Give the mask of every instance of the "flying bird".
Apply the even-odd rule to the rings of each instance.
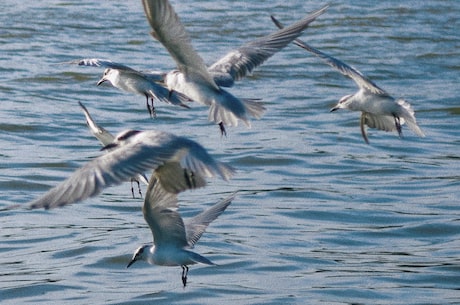
[[[137,248],[131,260],[127,266],[128,268],[137,261],[142,260],[150,264],[166,266],[182,266],[182,281],[184,288],[187,283],[188,265],[199,263],[210,265],[215,265],[210,260],[203,256],[190,250],[200,238],[210,223],[223,213],[234,198],[234,194],[212,206],[199,214],[191,218],[183,220],[178,211],[178,200],[176,194],[165,191],[161,184],[151,179],[145,199],[143,207],[143,215],[153,234],[153,244],[144,245]]]
[[[154,102],[155,99],[169,104],[180,106],[186,108],[190,108],[186,103],[191,101],[189,98],[173,90],[169,90],[161,83],[162,79],[161,74],[138,71],[125,65],[107,60],[92,58],[85,58],[64,63],[75,64],[82,66],[105,67],[103,75],[97,83],[98,86],[105,82],[109,82],[113,86],[123,91],[145,96],[147,109],[151,117],[156,117],[156,112]]]
[[[331,110],[331,112],[340,109],[347,109],[353,111],[360,111],[361,115],[360,124],[361,132],[365,142],[369,144],[365,125],[371,128],[387,131],[397,131],[399,136],[402,137],[402,126],[405,122],[411,130],[420,137],[424,137],[425,135],[417,124],[414,111],[411,105],[406,101],[402,99],[396,99],[382,89],[356,69],[333,57],[307,44],[299,39],[295,39],[294,43],[300,47],[312,53],[324,62],[337,70],[342,74],[352,79],[358,85],[359,89],[356,93],[347,95],[341,98],[337,104]],[[283,28],[282,24],[273,16],[271,16],[272,20],[279,28]]]
[[[97,138],[104,147],[110,144],[115,140],[115,136],[113,135],[104,128],[96,124],[86,107],[80,102],[78,102],[84,113],[86,120],[87,125],[92,134]],[[149,184],[148,179],[145,174],[141,173],[134,176],[130,178],[131,184],[131,191],[134,199],[134,193],[133,182],[136,182],[138,186],[138,193],[142,196],[140,185],[140,181],[147,185]],[[108,152],[108,149],[104,150]]]
[[[226,134],[225,126],[237,126],[238,120],[242,120],[250,128],[249,116],[260,118],[266,110],[261,103],[253,99],[241,99],[237,98],[222,88],[224,86],[232,86],[234,81],[242,78],[267,59],[297,38],[307,26],[326,10],[326,6],[288,27],[251,42],[228,54],[208,68],[203,60],[193,47],[189,36],[170,3],[166,0],[142,0],[147,19],[152,29],[152,36],[158,40],[168,51],[176,63],[178,69],[166,73],[164,81],[168,89],[182,93],[192,100],[205,105],[209,107],[208,120],[219,125],[222,134]]]
[[[151,179],[157,179],[164,189],[168,192],[177,193],[187,189],[199,188],[206,185],[205,177],[212,177],[218,175],[225,180],[229,180],[234,171],[231,167],[215,160],[201,145],[194,141],[165,132],[152,130],[148,131],[127,130],[118,134],[113,142],[105,146],[102,150],[110,150],[106,154],[99,156],[77,170],[68,178],[29,204],[29,208],[54,208],[81,201],[99,194],[104,188],[122,183],[139,173],[149,170],[153,171]]]

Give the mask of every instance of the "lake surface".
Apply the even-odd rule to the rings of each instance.
[[[419,138],[404,125],[402,140],[394,133],[369,130],[370,145],[365,144],[359,131],[359,114],[347,111],[328,112],[340,97],[357,91],[354,83],[300,48],[290,45],[229,91],[241,98],[262,98],[268,110],[262,120],[252,120],[252,127],[228,127],[228,137],[221,138],[217,127],[207,123],[207,109],[194,104],[191,111],[157,103],[157,118],[151,120],[145,108],[145,98],[124,93],[108,86],[95,86],[104,69],[58,64],[62,62],[87,57],[110,59],[138,69],[169,70],[175,65],[163,47],[151,38],[140,1],[23,1],[3,0],[0,4],[0,192],[0,209],[13,204],[24,205],[70,175],[75,169],[101,154],[99,144],[88,132],[78,101],[84,103],[99,124],[114,133],[127,129],[156,129],[190,137],[205,146],[212,155],[238,169],[231,182],[211,178],[207,188],[183,193],[180,197],[181,212],[187,218],[235,191],[239,193],[230,207],[210,226],[194,250],[214,261],[218,266],[191,265],[188,286],[184,289],[180,280],[181,267],[162,267],[138,263],[129,269],[125,268],[135,248],[153,238],[141,214],[142,198],[132,198],[129,183],[107,189],[99,196],[64,208],[48,211],[18,209],[0,212],[0,299],[2,304],[380,304],[460,304],[460,18],[460,1],[333,1],[328,11],[310,26],[301,39],[357,68],[390,93],[410,100],[426,138]],[[243,43],[276,30],[268,17],[271,13],[287,24],[324,5],[317,1],[214,1],[172,2],[200,53],[209,64]]]

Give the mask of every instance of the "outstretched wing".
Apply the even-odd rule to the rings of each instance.
[[[54,208],[77,202],[99,194],[104,188],[122,183],[139,173],[149,170],[155,171],[160,166],[171,162],[180,164],[179,171],[174,171],[171,166],[167,171],[170,177],[183,177],[185,171],[195,177],[195,183],[178,183],[173,179],[160,180],[165,189],[181,190],[194,187],[194,185],[203,186],[204,177],[211,177],[217,174],[227,181],[233,173],[231,167],[214,160],[200,144],[182,137],[178,137],[168,133],[156,131],[141,132],[137,140],[121,146],[91,161],[76,171],[66,180],[50,190],[41,197],[30,203],[30,208]]]
[[[128,71],[137,71],[125,65],[108,60],[93,58],[86,58],[84,59],[80,59],[66,62],[64,63],[71,64],[75,64],[81,66],[86,66],[99,67],[110,68]]]
[[[84,113],[88,127],[93,135],[100,141],[103,146],[105,146],[113,142],[115,138],[112,134],[102,127],[98,126],[92,118],[87,109],[81,102],[78,102]]]
[[[30,208],[54,208],[81,201],[90,197],[96,196],[105,188],[111,186],[120,184],[134,176],[138,173],[151,169],[155,169],[166,161],[169,156],[164,154],[160,154],[140,146],[137,147],[125,146],[98,157],[77,170],[67,179],[50,190],[42,196],[30,203]]]
[[[178,204],[177,195],[169,192],[164,189],[161,183],[155,179],[151,179],[146,195],[143,207],[143,212],[144,218],[152,231],[154,243],[157,246],[164,244],[174,245],[178,247],[183,247],[187,246],[186,233],[184,223],[178,211]]]
[[[192,218],[186,219],[185,224],[187,241],[189,247],[193,247],[200,238],[205,231],[209,224],[213,221],[224,212],[226,208],[230,205],[236,194],[232,194],[232,195],[228,197],[214,205],[197,215]]]
[[[319,58],[329,65],[337,70],[342,74],[354,80],[358,87],[383,96],[388,96],[387,92],[379,87],[373,82],[356,69],[333,57],[307,44],[299,39],[295,39],[294,43],[300,47],[312,53]],[[272,21],[280,28],[283,28],[283,25],[273,16],[271,16]]]
[[[271,34],[247,43],[237,49],[230,52],[211,66],[208,69],[218,86],[229,87],[233,86],[235,80],[239,80],[251,73],[257,67],[264,63],[266,60],[285,47],[301,34],[308,26],[312,22],[320,15],[324,13],[328,6],[328,5],[310,14],[301,20],[289,26],[272,33]]]
[[[199,79],[218,89],[213,79],[209,73],[203,60],[195,50],[192,45],[189,36],[179,18],[168,0],[143,0],[144,10],[148,21],[152,29],[152,36],[158,40],[168,51],[175,61],[179,70],[187,75],[193,75],[195,79]]]

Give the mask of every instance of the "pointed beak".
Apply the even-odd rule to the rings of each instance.
[[[111,143],[101,148],[100,150],[103,151],[109,150],[118,146],[118,144],[116,143]]]
[[[106,81],[107,81],[104,77],[102,78],[97,82],[97,86],[98,86],[105,82]]]
[[[133,258],[128,264],[126,268],[128,268],[137,261],[136,260],[136,259]]]
[[[341,108],[337,106],[336,106],[332,108],[331,107],[330,112],[333,112]]]

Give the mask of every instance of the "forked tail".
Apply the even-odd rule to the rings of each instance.
[[[208,259],[203,256],[200,255],[200,254],[190,251],[186,250],[186,251],[188,254],[190,259],[194,261],[196,263],[200,263],[210,265],[216,265]]]
[[[409,128],[420,137],[424,137],[425,135],[416,122],[415,114],[413,109],[409,103],[402,99],[398,99],[396,102],[403,108],[404,112],[402,115],[402,117]]]

